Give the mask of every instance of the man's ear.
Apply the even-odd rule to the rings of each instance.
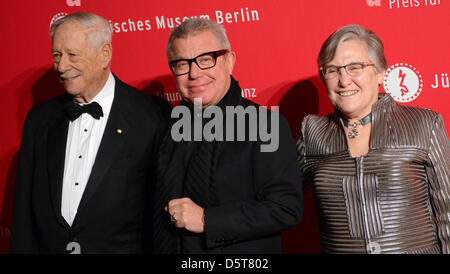
[[[226,58],[226,62],[229,70],[229,74],[232,75],[232,73],[235,63],[236,59],[236,55],[235,52],[231,51],[227,54]]]
[[[105,43],[100,47],[99,52],[99,54],[101,59],[102,67],[105,68],[106,68],[110,65],[112,57],[112,44],[110,43]]]

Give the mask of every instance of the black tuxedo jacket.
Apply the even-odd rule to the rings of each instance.
[[[147,225],[150,203],[151,186],[155,177],[154,166],[162,132],[166,127],[171,105],[161,99],[141,92],[123,83],[116,76],[115,96],[107,123],[88,182],[79,205],[73,224],[69,226],[61,214],[62,187],[67,136],[69,121],[64,112],[64,104],[73,98],[69,95],[63,95],[34,108],[28,113],[23,130],[15,190],[13,217],[11,231],[10,253],[68,253],[72,245],[79,245],[81,253],[138,253],[146,250],[151,241],[145,235],[151,235],[151,226]]]

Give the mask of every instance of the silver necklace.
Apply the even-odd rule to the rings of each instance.
[[[351,139],[356,138],[359,134],[358,130],[357,129],[358,126],[361,125],[363,126],[371,122],[372,117],[372,113],[370,113],[358,121],[356,122],[350,123],[350,121],[346,119],[343,119],[344,126],[348,128],[349,127],[351,127],[351,129],[348,133],[348,137]]]

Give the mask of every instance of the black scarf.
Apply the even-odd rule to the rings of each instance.
[[[215,190],[214,179],[215,173],[223,142],[217,141],[188,141],[174,142],[171,136],[170,127],[160,148],[157,167],[157,183],[155,193],[154,228],[154,253],[201,253],[206,252],[203,234],[191,233],[184,229],[178,229],[170,221],[170,215],[163,210],[170,200],[184,197],[188,197],[194,202],[205,209],[216,205],[218,201]],[[241,89],[237,81],[232,76],[229,90],[217,105],[222,109],[224,116],[224,127],[226,119],[225,114],[225,106],[238,106],[241,101]],[[187,102],[183,101],[179,105],[188,106]],[[208,120],[203,119],[203,127]],[[191,114],[193,119],[193,112],[191,108]],[[173,120],[172,125],[177,121]]]

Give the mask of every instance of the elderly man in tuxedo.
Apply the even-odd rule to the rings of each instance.
[[[54,68],[67,93],[35,107],[28,113],[23,130],[15,192],[10,250],[14,253],[66,253],[70,251],[78,253],[139,253],[146,250],[152,238],[147,236],[151,229],[149,225],[152,181],[155,176],[153,168],[159,146],[161,133],[165,130],[166,118],[170,106],[158,98],[145,94],[122,82],[110,72],[112,54],[111,27],[107,20],[95,14],[84,12],[76,12],[53,23],[50,30]]]

